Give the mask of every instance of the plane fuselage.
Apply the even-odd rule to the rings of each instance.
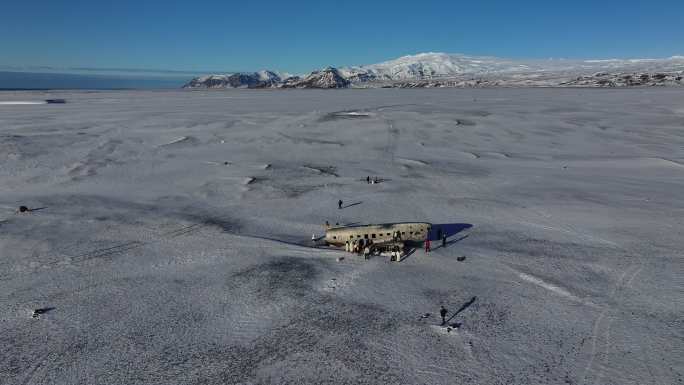
[[[424,222],[406,222],[402,223],[373,224],[353,226],[333,227],[326,230],[325,240],[328,245],[343,246],[348,242],[352,243],[353,241],[368,243],[368,240],[374,243],[379,243],[395,241],[410,242],[416,243],[425,241],[431,229],[431,224]]]

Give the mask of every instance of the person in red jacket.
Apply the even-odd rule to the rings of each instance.
[[[429,233],[426,237],[425,244],[425,252],[428,253],[430,252],[430,244]]]

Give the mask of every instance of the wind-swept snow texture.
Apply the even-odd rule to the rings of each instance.
[[[582,89],[369,90],[254,92],[227,91],[109,92],[0,92],[0,384],[333,384],[678,384],[683,382],[684,91],[677,89],[586,90]],[[435,240],[431,254],[418,250],[398,264],[380,256],[367,261],[335,250],[310,248],[311,236],[321,237],[325,221],[342,224],[424,220],[440,225],[450,236],[445,249]],[[14,105],[6,102],[65,98],[66,104]],[[440,304],[448,308],[449,329],[440,326]],[[365,177],[378,177],[383,183],[368,184]],[[21,204],[35,210],[16,214]]]

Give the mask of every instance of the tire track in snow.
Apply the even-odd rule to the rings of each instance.
[[[605,358],[611,345],[609,340],[611,327],[616,317],[610,314],[612,310],[607,306],[599,315],[594,323],[592,334],[592,347],[589,360],[582,376],[581,384],[587,384],[587,376],[593,371],[594,364],[596,360],[597,353],[602,324],[604,319],[607,319],[603,331],[603,358]],[[635,268],[629,267],[623,272],[611,291],[608,298],[615,301],[620,291],[627,287],[631,287],[633,281],[643,268],[643,263]],[[603,378],[603,369],[598,373],[597,384]],[[625,277],[629,274],[630,278],[625,282]]]
[[[384,150],[385,154],[390,158],[390,165],[395,165],[395,155],[398,145],[400,134],[399,129],[395,128],[392,120],[388,119],[382,115],[379,116],[384,119],[387,126],[387,140],[386,145]]]
[[[611,347],[610,341],[611,327],[616,318],[615,316],[611,315],[608,320],[605,331],[604,336],[604,340],[603,357],[604,361],[608,354],[609,350],[612,346]],[[632,273],[630,273],[630,278],[626,282],[621,290],[625,288],[633,288],[633,281],[642,270],[644,266],[643,261],[640,266]],[[604,370],[600,370],[598,374],[597,383],[601,383],[605,372]],[[626,269],[625,273],[623,273],[622,278],[624,278],[625,274],[629,269]],[[612,295],[616,295],[616,290],[614,290]]]
[[[380,341],[371,341],[367,344],[372,347],[377,351],[382,353],[380,357],[394,357],[386,363],[389,365],[400,370],[405,368],[407,364],[415,365],[421,369],[416,369],[416,373],[420,373],[433,377],[426,383],[449,383],[448,379],[455,375],[462,376],[467,374],[460,370],[453,364],[449,363],[448,367],[445,362],[443,365],[437,365],[426,361],[422,355],[414,351],[406,351],[400,343],[389,337],[385,337]],[[416,378],[408,383],[416,383],[421,382]]]
[[[610,339],[611,327],[614,322],[616,318],[614,315],[609,315],[604,334],[603,339],[603,354],[601,358],[604,360],[608,356],[608,352],[611,346]],[[622,288],[615,287],[617,288],[613,290],[613,297],[615,297],[617,290],[621,290],[627,287],[632,288],[631,283],[641,270],[643,267],[643,263],[639,268],[634,271],[629,279]],[[597,383],[601,383],[604,374],[604,370],[600,370],[598,374]],[[622,279],[625,275],[623,272]],[[616,300],[618,298],[613,298]],[[625,270],[628,271],[629,269]]]
[[[30,366],[27,375],[21,383],[23,385],[27,385],[32,384],[39,383],[39,381],[34,381],[41,371],[41,369],[44,369],[46,362],[51,361],[49,360],[51,353],[46,351],[44,354],[40,355],[38,360],[36,361],[34,365]]]
[[[617,243],[594,236],[589,235],[585,233],[580,232],[574,229],[568,225],[560,225],[557,227],[530,222],[524,221],[519,221],[519,223],[534,227],[540,228],[545,230],[554,231],[570,235],[591,242],[595,242],[607,244],[614,247],[620,247]]]
[[[612,241],[604,239],[594,235],[590,235],[584,232],[580,231],[568,224],[562,224],[554,221],[551,215],[541,210],[527,207],[527,209],[541,217],[548,223],[550,223],[556,226],[541,225],[529,222],[520,222],[530,225],[543,228],[548,230],[557,231],[564,233],[573,235],[585,240],[593,242],[605,243],[614,247],[621,248],[618,244]]]

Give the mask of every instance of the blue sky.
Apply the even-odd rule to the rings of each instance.
[[[467,1],[350,1],[335,3],[328,1],[275,1],[237,2],[213,0],[177,1],[136,1],[0,0],[0,68],[79,67],[182,70],[192,72],[271,69],[300,73],[329,65],[369,64],[408,54],[430,51],[521,58],[559,58],[664,57],[684,54],[684,0],[620,1],[553,1],[475,0]]]

